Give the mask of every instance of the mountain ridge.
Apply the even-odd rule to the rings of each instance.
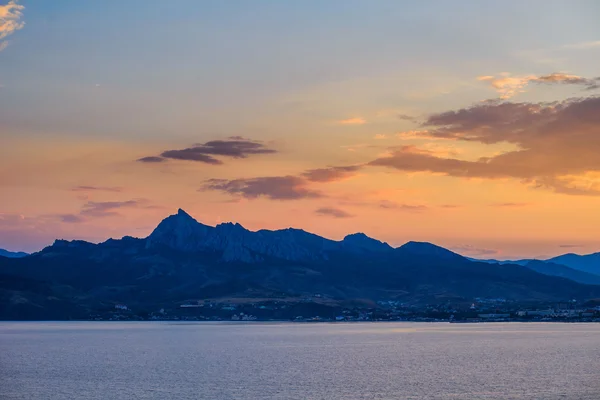
[[[57,240],[39,252],[18,259],[0,258],[0,318],[13,318],[22,314],[37,318],[48,315],[87,315],[120,302],[144,309],[157,309],[176,306],[190,299],[281,299],[313,298],[315,292],[330,303],[392,301],[423,305],[442,302],[470,302],[477,298],[504,298],[516,301],[557,301],[600,298],[600,286],[584,285],[565,278],[541,274],[527,267],[511,264],[498,265],[475,262],[442,247],[426,242],[409,242],[396,248],[360,233],[352,234],[337,242],[299,229],[249,231],[239,224],[227,223],[212,227],[199,222],[181,209],[162,220],[148,237],[112,239],[96,244],[83,241]]]

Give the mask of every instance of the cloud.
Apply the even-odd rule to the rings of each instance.
[[[558,193],[574,195],[600,195],[600,107],[600,97],[588,97],[549,103],[486,102],[467,108],[431,115],[425,122],[431,136],[440,138],[492,144],[506,142],[516,145],[518,149],[490,157],[483,157],[474,161],[439,156],[430,151],[412,146],[404,146],[394,149],[390,154],[371,161],[368,165],[387,167],[409,172],[428,172],[457,177],[490,179],[513,178],[533,187],[550,189]]]
[[[359,165],[351,166],[337,166],[308,170],[302,173],[298,176],[290,175],[227,180],[228,179],[210,179],[206,181],[200,190],[214,190],[219,191],[247,199],[255,199],[261,197],[265,197],[274,200],[293,200],[325,197],[321,192],[309,188],[310,183],[325,183],[342,180],[354,176],[363,167]]]
[[[558,72],[542,76],[531,75],[525,76],[511,76],[507,73],[503,73],[498,76],[481,76],[476,79],[490,84],[500,95],[500,99],[507,99],[512,97],[518,93],[523,92],[525,87],[530,83],[547,84],[558,84],[579,85],[588,90],[600,88],[600,77],[592,78],[586,78],[579,76]]]
[[[426,205],[422,205],[400,204],[392,201],[386,200],[382,200],[376,204],[380,208],[387,209],[391,209],[410,212],[420,212],[428,210],[428,208]]]
[[[580,244],[579,244],[562,244],[557,247],[564,248],[579,248],[584,246]]]
[[[399,114],[397,115],[398,119],[407,121],[416,122],[417,120],[417,118],[406,114]]]
[[[430,136],[428,130],[412,130],[410,131],[405,131],[396,133],[396,136],[402,140],[428,139],[435,139],[437,138]]]
[[[240,196],[247,199],[255,199],[261,197],[265,197],[272,200],[294,200],[324,197],[320,192],[307,188],[307,180],[296,176],[276,176],[274,177],[260,177],[256,178],[228,180],[224,179],[213,179],[207,180],[201,190],[215,190],[236,196]]]
[[[367,123],[368,122],[364,119],[359,117],[353,117],[355,118],[351,118],[343,120],[337,121],[338,124],[343,125],[362,125]]]
[[[563,48],[566,49],[570,49],[585,50],[595,48],[600,48],[600,40],[596,41],[590,41],[572,44],[564,45]]]
[[[58,215],[58,217],[61,222],[70,223],[77,223],[84,222],[85,218],[82,217],[74,214],[60,214],[62,215]]]
[[[491,204],[490,207],[503,208],[517,208],[526,207],[530,205],[530,203],[507,202],[506,202],[504,203],[499,203]]]
[[[71,189],[71,191],[78,192],[99,191],[111,192],[115,192],[119,193],[123,191],[123,188],[119,187],[112,187],[92,186],[76,186]]]
[[[5,5],[0,5],[0,40],[4,39],[18,30],[22,29],[24,26],[24,22],[20,21],[23,15],[22,11],[25,6],[18,4],[17,0],[11,0]],[[4,50],[8,45],[8,41],[0,41],[0,51]]]
[[[276,153],[276,150],[268,148],[261,142],[248,139],[238,136],[234,136],[224,140],[215,140],[207,142],[203,144],[197,144],[188,148],[176,150],[167,150],[161,153],[160,157],[156,156],[150,156],[141,158],[136,161],[148,163],[155,163],[164,161],[164,159],[171,159],[200,162],[213,165],[222,165],[223,161],[214,157],[215,156],[234,158],[246,158],[252,155]]]
[[[464,206],[452,204],[443,204],[439,206],[439,207],[443,209],[454,209],[461,208]]]
[[[160,163],[166,161],[166,159],[162,157],[156,156],[146,156],[148,157],[143,157],[139,159],[138,159],[135,161],[146,163]]]
[[[124,208],[136,208],[143,205],[147,202],[143,200],[129,200],[127,201],[118,201],[100,202],[90,201],[85,204],[82,208],[80,215],[84,217],[101,217],[114,216],[119,215],[116,210]]]
[[[329,182],[336,181],[348,178],[355,176],[357,172],[363,167],[355,165],[353,166],[342,166],[322,168],[318,169],[314,169],[308,170],[302,173],[303,177],[312,182]]]
[[[350,214],[343,210],[337,208],[331,207],[323,207],[316,210],[315,211],[316,214],[323,216],[330,216],[336,218],[349,218],[354,216],[355,215]]]
[[[387,139],[387,135],[385,134],[376,134],[374,137],[374,139],[378,140],[382,140]]]
[[[451,250],[460,254],[472,257],[492,256],[493,255],[499,254],[499,250],[480,248],[470,245],[458,245],[460,246],[455,246],[448,248]]]

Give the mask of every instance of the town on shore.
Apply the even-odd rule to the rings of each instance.
[[[129,320],[174,321],[282,321],[305,322],[345,322],[394,321],[433,322],[526,322],[532,321],[545,322],[600,322],[600,301],[591,301],[581,304],[574,300],[557,303],[519,303],[501,298],[489,299],[478,298],[471,302],[420,305],[408,304],[397,301],[380,301],[373,304],[341,307],[316,294],[313,298],[306,298],[299,301],[291,301],[287,299],[275,299],[239,302],[239,299],[216,300],[212,299],[188,301],[171,307],[162,307],[152,311],[131,307],[125,304],[115,304],[90,315],[90,320],[124,321]]]

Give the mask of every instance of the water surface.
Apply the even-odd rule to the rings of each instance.
[[[16,323],[0,322],[0,398],[36,400],[91,399],[276,399],[280,400],[297,399],[553,399],[596,400],[600,398],[600,324],[514,323],[467,324],[429,323],[275,324],[259,323],[73,322],[38,323],[34,322]]]

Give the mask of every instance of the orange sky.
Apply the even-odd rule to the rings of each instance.
[[[35,251],[59,238],[101,241],[109,237],[148,235],[161,219],[181,208],[208,225],[235,220],[250,230],[298,227],[336,240],[357,230],[396,246],[410,240],[430,241],[466,255],[484,258],[544,257],[569,252],[600,252],[600,71],[600,27],[585,15],[598,11],[593,3],[579,3],[579,13],[556,6],[536,22],[514,16],[514,32],[507,34],[491,22],[501,22],[512,7],[492,17],[476,6],[472,11],[491,24],[467,24],[457,33],[452,24],[468,16],[446,13],[448,21],[440,21],[438,11],[411,6],[347,3],[347,15],[320,22],[334,11],[324,7],[306,11],[300,5],[256,6],[254,22],[246,19],[245,10],[207,9],[191,1],[173,12],[129,3],[112,22],[112,32],[102,30],[102,17],[116,11],[89,5],[49,5],[39,1],[1,2],[0,14],[0,249]],[[407,12],[412,19],[383,33],[370,29]],[[422,24],[436,24],[436,30],[410,41],[405,37]],[[548,29],[563,30],[561,39],[543,36]],[[469,39],[477,36],[491,48]],[[138,22],[127,25],[134,14]]]

